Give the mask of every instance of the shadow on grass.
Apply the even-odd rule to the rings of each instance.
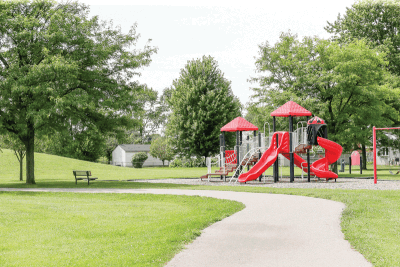
[[[37,184],[26,184],[25,181],[18,182],[0,183],[0,188],[107,188],[132,189],[155,188],[184,189],[188,189],[194,186],[182,184],[156,183],[137,182],[123,181],[105,181],[99,180],[92,182],[88,185],[87,182],[79,182],[76,184],[72,181],[50,181],[40,180],[35,182]]]

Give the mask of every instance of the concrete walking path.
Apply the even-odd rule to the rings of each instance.
[[[70,192],[91,193],[148,193],[153,194],[194,195],[239,201],[246,205],[245,209],[203,230],[202,234],[169,262],[166,266],[220,266],[254,266],[295,266],[320,267],[341,266],[352,267],[373,266],[361,254],[351,248],[350,244],[346,241],[340,227],[341,212],[345,208],[345,204],[328,200],[299,196],[225,191],[185,190],[173,189],[60,189],[55,188],[41,189],[16,189],[0,188],[0,191]]]

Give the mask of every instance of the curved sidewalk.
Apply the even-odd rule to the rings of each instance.
[[[202,234],[169,262],[167,266],[260,266],[322,266],[326,267],[335,266],[372,266],[361,254],[351,248],[350,244],[346,241],[340,227],[340,217],[345,204],[328,200],[299,196],[225,191],[183,190],[167,189],[14,189],[0,188],[1,191],[71,192],[92,193],[139,193],[189,195],[195,195],[240,201],[246,205],[245,209],[203,230]]]

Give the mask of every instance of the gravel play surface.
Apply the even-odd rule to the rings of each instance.
[[[261,181],[263,182],[255,181],[251,181],[244,184],[238,182],[236,183],[230,183],[228,178],[226,183],[218,178],[212,178],[209,183],[205,178],[202,182],[199,178],[188,178],[186,179],[166,179],[144,180],[133,180],[136,182],[163,183],[183,184],[198,185],[225,186],[257,186],[262,187],[285,188],[304,188],[333,189],[345,189],[354,190],[358,189],[379,190],[400,190],[400,181],[377,180],[379,181],[375,185],[373,179],[340,178],[335,182],[333,179],[328,182],[324,179],[318,180],[313,178],[309,184],[306,179],[296,178],[294,182],[290,183],[288,178],[282,178],[278,183],[274,183],[271,178]]]

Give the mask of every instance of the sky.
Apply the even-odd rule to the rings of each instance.
[[[246,81],[261,74],[255,72],[255,63],[259,50],[259,45],[267,41],[272,45],[276,43],[281,33],[290,31],[301,38],[305,36],[318,36],[322,38],[329,38],[329,34],[324,29],[328,22],[336,21],[337,15],[346,13],[346,7],[350,7],[354,4],[354,0],[338,0],[332,1],[310,0],[296,1],[290,0],[238,1],[204,0],[200,1],[164,0],[115,0],[111,1],[91,0],[79,0],[90,6],[90,16],[98,15],[101,20],[113,20],[114,25],[120,25],[123,32],[127,32],[131,26],[137,23],[137,31],[141,36],[135,49],[142,49],[147,42],[151,39],[150,45],[158,48],[158,52],[152,56],[152,63],[140,71],[142,75],[137,80],[162,93],[163,89],[172,85],[173,80],[179,78],[181,69],[186,65],[188,61],[210,55],[218,62],[219,69],[224,73],[224,77],[232,82],[231,86],[234,93],[244,106],[249,101],[252,94],[250,88],[258,85]]]

